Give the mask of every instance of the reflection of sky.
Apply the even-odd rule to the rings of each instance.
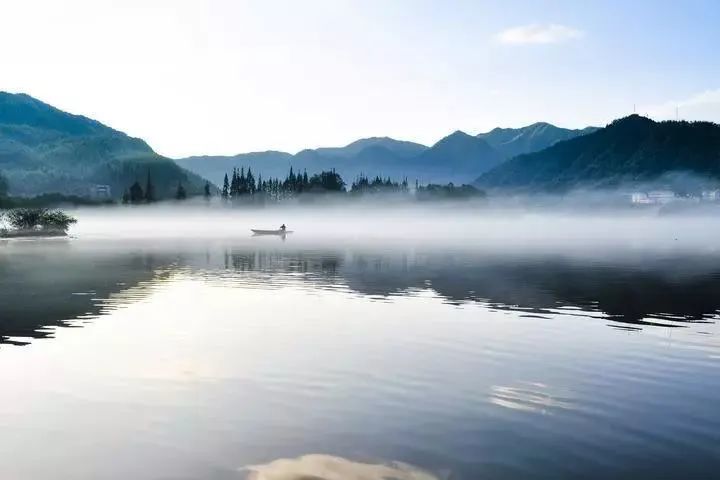
[[[246,467],[250,474],[247,480],[298,480],[305,479],[344,480],[440,480],[439,477],[406,464],[395,462],[391,464],[375,464],[356,462],[344,458],[325,455],[307,455],[291,459],[279,459],[263,465],[257,465]]]
[[[709,335],[696,335],[694,329],[673,330],[671,337],[661,328],[628,333],[568,314],[530,319],[511,311],[492,311],[481,304],[450,305],[430,289],[380,302],[343,288],[325,289],[291,276],[267,289],[253,279],[254,288],[246,288],[237,275],[213,277],[208,270],[177,269],[157,272],[157,279],[115,294],[102,303],[100,318],[79,329],[59,329],[53,339],[35,342],[30,348],[0,348],[0,423],[14,434],[0,437],[0,459],[12,455],[15,461],[0,468],[12,478],[53,478],[52,469],[78,473],[74,478],[92,478],[91,473],[109,468],[108,478],[129,478],[141,465],[148,471],[202,471],[206,461],[229,468],[312,452],[346,453],[359,450],[377,458],[397,450],[390,458],[419,464],[403,452],[422,451],[449,458],[459,442],[489,449],[491,441],[511,441],[518,428],[531,428],[519,414],[540,411],[552,413],[544,426],[560,441],[569,439],[577,422],[605,421],[621,430],[627,416],[652,417],[647,450],[678,433],[669,418],[680,419],[691,405],[695,411],[687,429],[718,427],[719,417],[709,408],[712,385],[698,385],[691,377],[713,383],[718,362],[707,355],[716,350],[717,325],[700,325]],[[597,442],[631,442],[617,431],[599,434]],[[704,451],[695,434],[686,434],[678,441]],[[83,462],[74,463],[71,451],[83,452]],[[63,442],[56,442],[55,435],[41,432],[62,432]],[[37,461],[36,451],[54,451]],[[574,445],[579,454],[593,445]],[[32,453],[17,447],[33,443]],[[497,430],[508,430],[498,439]],[[116,452],[110,459],[103,451]]]
[[[569,399],[558,396],[554,393],[552,388],[544,384],[536,382],[526,382],[518,386],[492,386],[489,401],[494,404],[505,408],[542,413],[544,414],[551,413],[556,409],[569,409],[573,408],[572,403]]]
[[[279,242],[255,244],[246,240],[197,240],[184,242],[135,240],[118,247],[115,243],[99,240],[67,240],[62,242],[5,244],[0,254],[0,342],[25,342],[30,337],[52,336],[52,327],[91,319],[100,313],[142,298],[154,285],[183,276],[241,290],[281,289],[290,286],[310,292],[335,291],[386,302],[402,296],[437,296],[456,307],[471,303],[485,306],[490,310],[510,311],[539,320],[559,317],[596,319],[618,328],[637,329],[647,326],[681,327],[713,321],[717,317],[720,258],[716,253],[652,251],[633,256],[632,249],[608,253],[605,259],[596,254],[503,251],[495,249],[450,248],[397,246],[359,248],[305,244],[301,246]]]

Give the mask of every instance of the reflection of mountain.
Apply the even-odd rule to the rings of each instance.
[[[599,263],[556,257],[527,257],[521,258],[469,256],[458,254],[429,253],[422,255],[344,254],[280,253],[270,256],[257,253],[229,255],[235,260],[252,258],[254,263],[241,262],[244,270],[258,270],[270,275],[290,272],[301,273],[304,282],[326,282],[331,279],[361,294],[373,296],[405,295],[408,291],[430,288],[451,303],[482,302],[494,308],[540,313],[550,313],[570,307],[589,312],[599,312],[618,322],[643,325],[658,323],[670,325],[680,322],[704,321],[720,311],[720,300],[714,292],[720,291],[720,259],[690,258],[663,260],[646,258],[639,262],[624,261]],[[679,274],[676,267],[681,264],[685,273]]]
[[[53,335],[49,327],[70,326],[73,320],[97,316],[103,309],[103,300],[135,286],[134,296],[141,296],[143,289],[137,289],[138,285],[158,277],[157,269],[170,264],[170,260],[140,253],[103,251],[97,252],[71,250],[67,242],[52,242],[44,245],[12,252],[10,256],[0,256],[0,343],[26,343],[22,338],[45,338]]]
[[[652,259],[640,264],[614,263],[599,263],[572,261],[562,257],[534,258],[491,258],[444,255],[430,255],[408,266],[401,260],[394,268],[379,272],[361,268],[350,274],[344,270],[343,275],[351,288],[361,290],[372,284],[368,293],[379,294],[381,286],[385,288],[385,294],[393,294],[403,289],[429,287],[451,302],[481,301],[501,309],[524,310],[542,313],[564,307],[575,307],[585,311],[599,311],[620,322],[640,324],[654,323],[651,318],[684,321],[700,321],[716,314],[720,307],[720,299],[715,294],[720,288],[720,259],[709,263],[704,259],[686,259],[663,263],[653,263]],[[678,263],[688,266],[693,265],[698,269],[681,276],[671,273]]]
[[[484,255],[453,252],[432,252],[386,253],[315,250],[261,250],[237,246],[191,246],[176,248],[140,246],[109,249],[76,248],[71,242],[62,241],[28,246],[6,244],[0,252],[0,343],[23,343],[23,337],[40,338],[52,336],[47,327],[72,325],[74,320],[91,318],[117,306],[131,303],[147,295],[154,285],[175,269],[203,281],[219,282],[232,288],[279,288],[290,285],[311,289],[350,290],[358,294],[374,297],[405,295],[421,289],[430,289],[450,303],[478,302],[491,308],[543,314],[572,313],[576,315],[605,316],[614,321],[638,325],[661,324],[679,326],[686,322],[707,321],[720,310],[720,257],[696,256],[629,259],[598,262],[561,256],[532,256]]]

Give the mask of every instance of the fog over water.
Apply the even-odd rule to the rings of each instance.
[[[77,209],[69,238],[0,240],[0,478],[42,480],[148,479],[247,480],[354,480],[603,479],[711,478],[720,466],[720,423],[715,392],[720,391],[720,218],[705,210],[682,214],[661,208],[579,208],[571,203],[456,203],[411,205],[389,202],[385,204],[292,206],[260,209],[197,204]],[[284,223],[293,233],[283,236],[252,236],[250,228],[273,229]]]
[[[694,213],[665,215],[657,208],[580,209],[528,207],[520,205],[498,207],[469,203],[410,206],[391,204],[385,205],[337,206],[246,209],[164,206],[148,207],[79,209],[74,213],[80,222],[72,228],[71,235],[79,239],[112,239],[117,240],[150,239],[181,241],[213,238],[252,242],[256,245],[277,240],[273,238],[249,238],[251,228],[274,229],[285,223],[293,233],[287,239],[297,246],[321,245],[374,246],[410,246],[417,245],[474,249],[557,250],[570,253],[585,250],[591,255],[599,249],[628,248],[632,249],[715,250],[720,229],[720,211],[711,210]]]

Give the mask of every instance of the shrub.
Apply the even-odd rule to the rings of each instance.
[[[78,221],[73,217],[60,210],[47,210],[41,215],[40,222],[41,229],[66,232],[71,225]]]
[[[21,230],[32,230],[37,228],[40,224],[40,219],[46,211],[46,209],[23,208],[17,208],[9,211],[6,215],[9,224],[16,229]]]
[[[70,225],[76,223],[76,219],[59,210],[50,210],[42,208],[17,208],[6,213],[7,222],[14,228],[20,230],[36,230],[38,229],[50,231],[59,231],[66,232]]]

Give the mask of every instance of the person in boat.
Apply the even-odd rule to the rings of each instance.
[[[286,225],[284,224],[282,224],[280,228],[281,231],[284,232],[286,231]]]

